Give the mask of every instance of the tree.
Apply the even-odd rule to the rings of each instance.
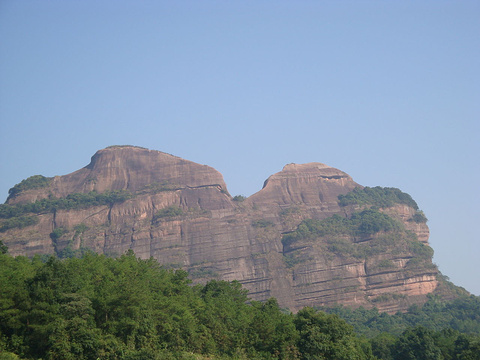
[[[284,313],[280,309],[276,299],[271,298],[264,303],[256,302],[252,302],[251,307],[255,314],[252,319],[249,329],[249,342],[255,353],[273,355],[277,356],[281,359],[296,359],[299,353],[296,344],[298,337],[298,333],[293,322],[293,315]]]
[[[6,254],[8,251],[8,246],[7,246],[3,243],[4,242],[0,240],[0,254]]]
[[[470,336],[462,334],[458,336],[457,340],[455,342],[455,353],[459,360],[480,360],[480,336]]]
[[[243,289],[238,281],[231,282],[212,280],[207,283],[204,287],[200,289],[200,295],[204,303],[204,309],[199,315],[200,324],[207,328],[214,342],[215,352],[222,354],[227,354],[232,355],[239,349],[244,349],[248,342],[248,330],[251,319],[252,312],[247,304],[247,290]]]
[[[363,344],[356,337],[353,331],[353,327],[340,318],[336,315],[330,315],[323,312],[318,312],[311,308],[307,307],[299,311],[294,321],[300,336],[298,343],[298,347],[304,360],[321,360],[325,359],[348,360],[372,359],[371,350]]]
[[[398,338],[394,346],[394,360],[444,360],[440,350],[435,344],[433,331],[420,326],[408,329]]]
[[[392,335],[387,333],[383,333],[378,335],[370,341],[371,343],[373,355],[379,359],[386,360],[393,360],[392,353],[391,355],[391,350],[396,340],[396,338]]]

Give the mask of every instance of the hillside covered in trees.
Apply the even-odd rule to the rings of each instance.
[[[361,308],[354,311],[342,308],[330,309],[330,314],[307,306],[295,314],[281,309],[274,297],[265,302],[251,301],[239,282],[212,280],[203,285],[192,285],[185,271],[166,269],[153,259],[141,260],[131,251],[117,258],[113,258],[88,252],[79,258],[60,259],[48,256],[36,256],[31,259],[21,256],[13,257],[8,254],[7,247],[0,243],[0,359],[213,359],[384,359],[388,360],[421,359],[480,359],[480,301],[478,297],[464,295],[449,303],[433,297],[422,307],[416,306],[404,314],[391,315]]]

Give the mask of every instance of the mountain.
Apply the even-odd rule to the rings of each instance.
[[[248,198],[230,195],[221,174],[211,167],[194,163],[166,153],[132,146],[112,146],[97,152],[86,167],[67,175],[48,178],[39,175],[33,176],[14,186],[5,204],[0,205],[0,241],[7,245],[11,255],[56,254],[61,257],[76,256],[88,249],[111,256],[121,255],[131,248],[139,258],[153,257],[166,267],[186,270],[195,284],[211,279],[238,280],[248,290],[251,298],[262,301],[275,296],[281,306],[296,311],[305,306],[332,306],[338,304],[373,307],[392,313],[406,309],[412,304],[425,302],[428,294],[436,292],[448,293],[438,270],[432,262],[433,251],[428,244],[429,230],[424,216],[411,196],[393,188],[367,188],[358,184],[345,172],[320,163],[289,164],[266,180],[263,189]]]

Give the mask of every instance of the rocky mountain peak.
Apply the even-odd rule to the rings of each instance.
[[[14,198],[8,200],[11,204],[30,202],[51,196],[64,197],[73,193],[87,193],[93,191],[100,193],[115,190],[124,190],[134,193],[142,190],[149,186],[156,185],[169,186],[173,188],[216,186],[226,192],[227,188],[222,175],[214,169],[208,166],[195,163],[163,152],[132,146],[111,146],[96,152],[93,156],[89,164],[83,168],[68,175],[54,177],[49,187],[40,190],[28,191],[23,192]]]
[[[347,193],[356,187],[360,187],[348,174],[335,168],[326,165],[322,163],[314,162],[303,164],[288,164],[279,172],[271,176],[266,180],[262,190],[251,196],[251,201],[258,206],[268,206],[274,204],[282,206],[299,203],[303,203],[312,206],[319,206],[323,208],[332,206],[338,211],[337,199],[338,195]]]
[[[79,171],[84,175],[88,173],[88,177],[95,183],[94,190],[98,191],[122,189],[134,192],[153,183],[166,183],[180,187],[196,187],[212,185],[217,185],[226,191],[226,185],[221,174],[211,167],[195,163],[160,151],[150,150],[144,148],[129,146],[113,146],[99,151],[93,156],[90,165]]]
[[[114,146],[97,151],[87,166],[70,174],[48,178],[37,175],[23,181],[12,188],[9,199],[0,209],[0,240],[7,245],[12,255],[56,254],[61,257],[78,256],[88,249],[112,256],[120,255],[131,249],[141,258],[155,258],[165,267],[186,269],[194,282],[204,282],[211,279],[238,280],[248,289],[252,299],[264,301],[272,296],[278,299],[279,304],[294,311],[302,307],[339,304],[372,307],[391,312],[405,309],[413,303],[422,303],[438,286],[438,271],[432,263],[432,251],[428,244],[429,233],[425,218],[411,198],[396,188],[363,188],[345,172],[321,163],[289,164],[266,180],[262,189],[246,199],[232,198],[228,193],[222,175],[214,169],[162,152],[131,146]]]

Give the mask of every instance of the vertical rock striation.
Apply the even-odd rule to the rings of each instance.
[[[0,239],[7,244],[12,255],[57,254],[68,255],[86,249],[114,256],[131,249],[141,258],[153,257],[166,267],[186,269],[194,282],[204,282],[210,279],[239,280],[248,290],[253,299],[262,300],[275,296],[281,305],[295,311],[306,305],[313,306],[342,304],[356,306],[377,306],[380,310],[392,312],[405,309],[413,303],[421,303],[436,287],[438,270],[431,264],[431,257],[418,258],[417,253],[428,249],[428,228],[425,223],[411,221],[417,210],[407,205],[398,204],[380,210],[402,224],[402,231],[376,233],[369,237],[344,234],[332,237],[319,235],[291,243],[282,242],[282,238],[295,231],[307,219],[320,221],[336,215],[345,218],[366,207],[341,207],[337,198],[359,187],[348,174],[320,163],[286,165],[282,171],[269,177],[260,191],[243,201],[234,201],[228,193],[222,175],[211,167],[200,165],[165,153],[129,146],[108,148],[98,151],[87,166],[73,173],[51,179],[48,186],[23,190],[9,199],[4,207],[17,207],[44,199],[73,198],[83,199],[81,195],[120,192],[124,198],[85,204],[64,205],[34,213],[36,224],[18,228],[5,226],[8,219],[1,220],[3,228]]]

